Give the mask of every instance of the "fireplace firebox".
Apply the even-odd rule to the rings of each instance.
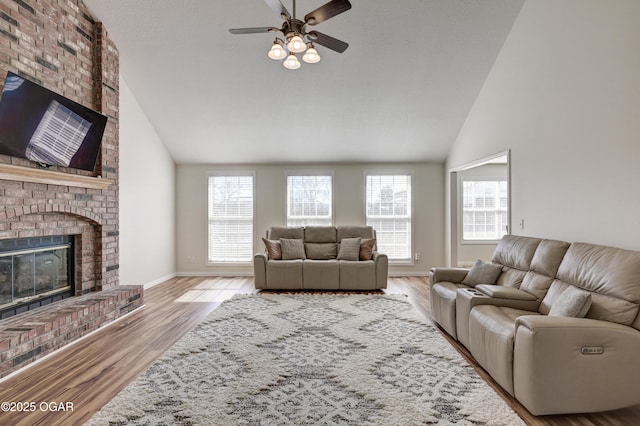
[[[28,238],[0,241],[0,319],[4,319],[17,314],[72,296],[74,292],[74,245],[73,236],[53,236],[49,237]]]

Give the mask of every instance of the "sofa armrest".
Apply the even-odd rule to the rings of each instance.
[[[266,288],[266,266],[268,261],[268,257],[266,253],[256,253],[254,256],[253,267],[254,265],[254,273],[255,289],[262,289]]]
[[[523,290],[518,289],[516,288],[498,285],[481,284],[474,287],[483,293],[488,296],[494,298],[514,300],[533,301],[537,301],[536,296]]]
[[[446,281],[456,283],[461,283],[466,276],[469,271],[469,268],[459,268],[439,267],[435,267],[430,269],[430,284],[432,285],[438,282]]]
[[[375,278],[376,282],[375,289],[383,289],[387,288],[388,266],[388,257],[386,254],[375,251],[372,254],[372,260],[374,261],[375,269]]]
[[[640,392],[636,389],[640,379],[640,331],[630,327],[610,322],[583,318],[552,317],[541,315],[519,317],[516,321],[514,349],[514,395],[534,415],[605,411],[640,404]]]

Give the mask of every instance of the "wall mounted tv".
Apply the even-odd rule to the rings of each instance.
[[[107,117],[11,72],[8,71],[0,100],[0,154],[26,158],[43,166],[56,165],[93,171],[95,166],[107,120]]]

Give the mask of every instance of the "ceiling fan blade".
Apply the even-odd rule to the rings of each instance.
[[[315,25],[327,20],[352,8],[352,6],[349,0],[332,0],[324,5],[309,13],[304,17],[304,21],[309,25]]]
[[[261,33],[276,32],[281,30],[279,28],[271,27],[254,27],[252,28],[247,28],[229,29],[229,32],[233,34],[250,34]]]
[[[266,3],[273,11],[284,19],[290,19],[291,17],[290,13],[288,11],[284,5],[282,4],[280,0],[265,0]]]
[[[343,53],[347,49],[349,45],[345,42],[322,33],[316,31],[312,31],[306,34],[314,43],[321,45],[335,51],[339,53]]]

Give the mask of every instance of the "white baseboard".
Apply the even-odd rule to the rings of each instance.
[[[189,277],[193,276],[198,277],[205,277],[209,276],[216,277],[236,277],[234,276],[243,277],[251,277],[254,275],[253,272],[245,272],[247,271],[240,272],[226,271],[224,272],[177,272],[174,276],[183,277]]]
[[[157,285],[176,277],[178,275],[175,273],[173,273],[166,276],[157,279],[148,283],[144,284],[144,290],[149,289]]]

